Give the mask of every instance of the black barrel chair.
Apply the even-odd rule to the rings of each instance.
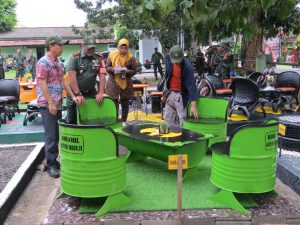
[[[255,72],[251,73],[248,77],[248,78],[256,83],[259,88],[265,88],[267,85],[267,79],[266,74],[263,74],[259,72]]]
[[[290,108],[292,108],[292,103],[294,99],[297,105],[299,104],[298,97],[298,95],[300,83],[300,76],[297,72],[293,71],[286,71],[279,74],[275,77],[274,84],[275,88],[279,90],[280,92],[280,99],[288,103]]]
[[[202,96],[211,96],[226,97],[231,96],[232,92],[232,90],[225,87],[225,85],[222,80],[218,76],[214,75],[207,75],[204,77],[206,78],[201,80],[198,86],[198,93]]]
[[[20,93],[20,88],[19,83],[17,80],[13,79],[1,79],[0,82],[0,114],[3,113],[3,117],[1,122],[4,124],[6,123],[6,116],[10,121],[15,115],[15,114],[16,109],[19,114],[20,112],[19,107],[18,105]]]
[[[261,105],[259,101],[259,89],[256,83],[253,81],[249,79],[245,78],[234,78],[232,84],[232,89],[233,93],[231,101],[231,108],[229,112],[229,118],[235,110],[240,111],[238,110],[242,110],[246,115],[249,120],[253,120],[253,115],[256,109],[260,107],[262,111],[265,118],[266,114],[264,109]]]
[[[37,102],[37,99],[32,100],[30,103],[27,104],[27,108],[23,121],[23,126],[27,126],[28,121],[30,122],[37,118],[37,117],[40,113]]]

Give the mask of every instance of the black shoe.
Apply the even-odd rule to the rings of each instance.
[[[55,178],[59,178],[60,176],[60,170],[56,168],[54,167],[56,166],[50,166],[52,167],[48,167],[48,172],[49,176]]]
[[[60,168],[60,162],[56,161],[55,160],[54,167],[59,170]]]

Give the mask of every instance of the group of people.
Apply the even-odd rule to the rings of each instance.
[[[16,71],[16,78],[19,79],[23,77],[26,73],[30,73],[31,74],[33,79],[35,78],[36,67],[37,59],[33,54],[33,52],[31,48],[26,56],[24,56],[19,48],[18,50],[17,48],[16,54],[13,58],[13,66]],[[1,52],[1,48],[0,51],[0,79],[4,79],[5,77],[5,72],[4,68],[5,64],[5,59],[2,55]]]
[[[192,63],[195,67],[195,71],[199,78],[203,78],[204,74],[206,73],[210,74],[214,74],[218,76],[222,79],[225,79],[229,77],[232,65],[233,57],[229,47],[227,44],[223,44],[219,45],[213,45],[208,48],[205,54],[200,50],[202,49],[197,49],[195,56],[193,50],[193,49],[188,50],[184,51],[184,57]],[[157,48],[156,47],[152,56],[152,62],[154,66],[154,75],[157,80],[157,68],[162,76],[162,72],[160,61],[163,59],[161,53],[157,52]]]
[[[137,69],[136,61],[129,50],[129,43],[127,39],[122,39],[118,42],[117,49],[109,54],[105,64],[104,59],[101,55],[95,54],[96,48],[96,40],[90,36],[85,37],[80,51],[73,53],[67,65],[67,72],[69,76],[69,84],[64,78],[64,70],[58,59],[63,50],[63,45],[69,43],[58,36],[51,36],[46,40],[47,52],[38,62],[36,66],[37,96],[38,95],[37,101],[43,120],[45,131],[45,149],[48,173],[52,177],[56,178],[60,176],[59,172],[60,166],[57,160],[58,152],[58,142],[59,138],[57,121],[62,118],[62,92],[64,87],[67,93],[67,111],[66,122],[72,124],[76,124],[76,104],[84,104],[85,98],[95,98],[96,103],[101,104],[104,95],[110,96],[118,105],[121,104],[122,110],[122,120],[124,124],[127,119],[129,108],[129,100],[133,94],[132,76],[136,75]],[[197,95],[194,77],[193,68],[190,62],[184,57],[182,48],[178,46],[173,46],[166,58],[165,89],[169,90],[165,109],[164,120],[170,124],[175,125],[177,116],[179,120],[179,126],[183,126],[183,121],[186,116],[186,108],[188,101],[191,101],[191,111],[196,119],[198,116],[196,105]],[[99,81],[98,88],[96,88],[96,79],[98,75]],[[104,79],[106,74],[108,74],[108,80]]]
[[[214,74],[218,76],[222,79],[226,79],[229,78],[230,72],[232,66],[233,60],[233,56],[227,44],[221,44],[223,45],[211,46],[209,47],[206,52],[207,62],[207,69],[209,74]]]

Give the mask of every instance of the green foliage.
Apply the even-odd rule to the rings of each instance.
[[[225,0],[221,1],[217,0],[169,0],[165,1],[159,0],[140,0],[136,5],[136,1],[124,0],[121,2],[130,4],[132,6],[139,6],[139,12],[148,16],[148,20],[157,24],[165,22],[162,18],[175,12],[181,16],[181,19],[188,19],[189,23],[193,25],[193,31],[197,34],[199,38],[203,40],[207,39],[208,33],[211,30],[215,39],[219,39],[236,34],[241,34],[250,40],[254,34],[264,32],[267,34],[274,34],[274,30],[283,24],[287,24],[287,18],[293,21],[293,22],[288,23],[287,29],[294,29],[299,26],[295,21],[295,17],[297,10],[295,7],[297,0],[255,0],[251,1],[247,0]],[[152,11],[163,16],[156,18],[152,16]],[[293,17],[291,17],[291,12],[295,16]]]
[[[16,1],[14,0],[0,0],[0,32],[2,32],[10,30],[15,26],[17,21],[16,18],[15,8],[16,6]]]
[[[103,8],[103,4],[107,2],[111,2],[111,0],[99,0],[95,1],[87,0],[74,0],[77,7],[87,13],[88,24],[86,24],[85,29],[81,31],[77,28],[73,28],[77,33],[81,33],[83,35],[88,32],[99,38],[107,38],[112,36],[111,28],[118,24],[118,26],[125,27],[129,30],[142,30],[140,34],[135,33],[137,38],[151,37],[154,36],[158,38],[163,46],[171,46],[177,43],[177,34],[182,31],[184,31],[186,41],[190,40],[192,29],[192,25],[188,19],[184,16],[182,8],[184,6],[174,0],[129,0],[113,1],[119,4],[110,8]],[[92,29],[97,25],[98,29]]]
[[[118,25],[114,27],[115,35],[116,42],[118,43],[120,39],[125,38],[128,40],[129,40],[130,46],[131,48],[138,49],[138,37],[137,39],[138,33],[133,31],[134,30],[129,29],[125,26],[118,26]]]

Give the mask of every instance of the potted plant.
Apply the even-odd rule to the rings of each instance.
[[[33,79],[32,78],[32,74],[30,73],[26,73],[25,75],[25,79],[26,78],[28,83],[32,83]]]
[[[169,133],[169,127],[168,123],[165,122],[161,122],[160,124],[159,131],[160,134],[165,134]]]

